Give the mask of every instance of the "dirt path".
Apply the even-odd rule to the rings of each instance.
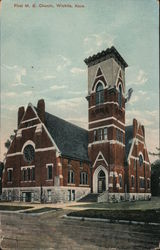
[[[52,212],[36,216],[25,214],[1,214],[1,226],[3,239],[2,244],[2,249],[20,249],[24,250],[27,249],[56,249],[54,250],[63,249],[75,250],[88,249],[94,250],[101,249],[153,249],[154,247],[158,247],[160,236],[160,228],[153,226],[142,226],[110,224],[99,222],[80,221],[64,219],[61,216],[70,210],[62,210],[60,211]]]

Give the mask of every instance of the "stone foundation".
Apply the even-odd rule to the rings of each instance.
[[[107,193],[105,192],[98,197],[98,202],[116,202],[127,201],[144,200],[150,200],[151,198],[151,193]]]
[[[64,202],[75,201],[80,199],[90,193],[90,188],[74,187],[52,187],[48,186],[48,187],[37,187],[9,188],[3,188],[2,199],[2,200],[6,201],[11,201],[36,202],[51,203]]]

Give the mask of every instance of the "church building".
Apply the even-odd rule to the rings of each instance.
[[[134,118],[131,126],[125,126],[125,106],[126,102],[125,93],[126,86],[125,79],[125,69],[128,65],[115,48],[111,47],[84,60],[88,68],[88,94],[86,98],[88,103],[88,131],[49,113],[45,109],[45,103],[43,99],[39,100],[36,108],[30,102],[27,108],[20,107],[18,111],[18,118],[17,131],[7,153],[4,164],[3,181],[3,199],[12,200],[47,202],[63,202],[79,200],[85,197],[89,194],[96,195],[98,202],[110,202],[126,200],[146,199],[150,199],[151,195],[150,190],[150,164],[145,141],[145,128]]]

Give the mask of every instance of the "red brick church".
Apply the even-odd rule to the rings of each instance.
[[[79,127],[49,113],[45,109],[45,104],[44,100],[39,100],[36,108],[30,102],[27,108],[20,107],[18,111],[18,129],[7,153],[5,161],[5,166],[3,176],[3,199],[14,200],[53,202],[78,200],[90,193],[97,194],[98,201],[112,201],[146,199],[150,199],[150,165],[145,140],[145,129],[135,118],[131,126],[125,126],[125,69],[128,65],[114,47],[108,49],[90,57],[84,60],[88,67],[88,95],[86,98],[88,102],[88,130]]]

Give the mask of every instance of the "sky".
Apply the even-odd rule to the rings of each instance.
[[[42,0],[6,0],[2,0],[1,23],[1,132],[0,136],[1,146],[1,161],[4,157],[5,150],[4,143],[10,136],[17,127],[17,111],[19,106],[26,106],[30,101],[33,105],[37,105],[37,101],[42,98],[45,100],[46,110],[55,115],[65,119],[82,127],[88,128],[87,102],[85,98],[87,95],[87,67],[84,62],[84,59],[112,46],[116,48],[129,65],[126,69],[126,90],[133,87],[133,94],[131,100],[126,105],[126,124],[132,124],[133,118],[137,118],[145,127],[147,149],[153,153],[159,145],[159,60],[158,20],[159,18],[158,7],[158,2],[155,0],[84,0],[62,0],[50,0],[46,1]],[[73,7],[58,7],[57,4],[67,4]],[[151,162],[157,159],[150,157]],[[75,4],[81,5],[81,7],[75,7]],[[24,7],[17,7],[17,3]],[[30,7],[25,7],[26,3]],[[32,7],[33,3],[37,6]],[[47,4],[49,6],[41,7]]]

